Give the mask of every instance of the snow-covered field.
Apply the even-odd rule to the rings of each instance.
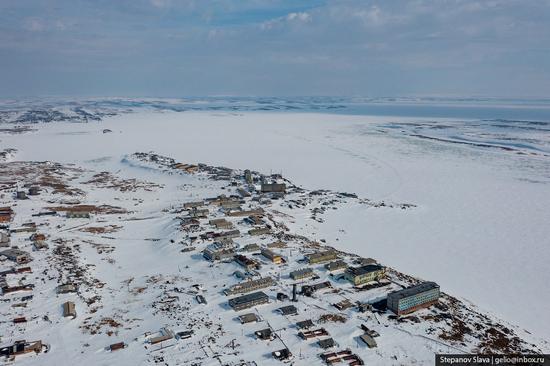
[[[455,142],[465,121],[437,120],[453,127],[453,135],[419,136],[416,124],[435,122],[418,118],[353,116],[305,113],[140,112],[108,117],[101,122],[83,123],[60,122],[33,126],[37,131],[0,136],[1,148],[15,148],[18,152],[10,160],[71,163],[88,170],[113,172],[123,176],[163,184],[166,188],[158,193],[143,193],[144,202],[136,203],[148,221],[132,221],[113,236],[121,239],[117,245],[131,246],[135,237],[165,237],[173,223],[161,216],[159,210],[214,191],[212,187],[179,193],[183,183],[195,184],[128,164],[124,157],[138,151],[153,151],[180,161],[282,174],[294,183],[307,189],[324,189],[354,193],[377,202],[414,204],[414,209],[376,209],[350,201],[322,214],[319,221],[309,219],[309,212],[294,212],[294,219],[285,223],[291,230],[318,240],[322,239],[339,250],[373,258],[401,272],[440,284],[442,291],[461,299],[467,299],[484,311],[531,332],[537,337],[550,340],[549,288],[550,276],[550,162],[547,131],[532,131],[531,145],[513,144],[513,148],[505,149],[491,135],[491,143],[497,147]],[[99,262],[98,272],[121,281],[132,277],[141,278],[158,273],[158,268],[148,269],[139,266],[142,259],[157,249],[165,252],[167,277],[181,274],[176,253],[163,240],[158,247],[122,248],[121,252],[135,254],[127,258],[118,256],[119,265]],[[454,350],[413,344],[411,339],[385,339],[396,344],[384,357],[400,348],[405,355],[412,348],[419,348],[408,356],[398,355],[401,363],[410,356],[414,362],[431,361],[433,352]],[[130,207],[130,202],[117,202],[119,194],[96,189],[89,194],[92,201]],[[467,132],[477,142],[484,138],[482,129]],[[161,326],[150,319],[138,329],[157,329]],[[131,317],[146,318],[138,308],[130,311]],[[190,271],[201,271],[207,264],[199,261]],[[78,330],[67,327],[67,335],[77,337]],[[98,355],[97,362],[106,364],[112,359]],[[57,339],[64,339],[64,328],[55,332]],[[81,360],[80,356],[67,354],[68,359]],[[280,207],[281,212],[293,215],[293,211]],[[54,302],[34,306],[55,307]],[[143,269],[142,273],[131,273],[137,268]],[[102,133],[103,129],[110,129],[113,133]],[[78,338],[82,346],[87,338]]]

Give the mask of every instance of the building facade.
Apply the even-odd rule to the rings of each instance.
[[[238,311],[250,308],[258,305],[265,304],[269,302],[269,296],[261,291],[256,292],[237,297],[229,300],[228,304],[233,310]]]
[[[308,262],[308,263],[313,264],[321,263],[338,259],[337,253],[335,251],[331,250],[326,250],[328,251],[325,251],[309,254],[305,256],[305,257]]]
[[[440,296],[440,287],[434,282],[426,282],[404,289],[387,294],[387,307],[393,312],[398,315],[407,314],[422,308],[428,307],[437,302]]]
[[[270,260],[274,263],[276,264],[280,264],[283,263],[283,259],[282,256],[266,248],[262,248],[261,252],[262,256],[263,256]]]
[[[308,278],[316,276],[315,275],[315,274],[311,268],[304,268],[302,269],[301,269],[290,272],[290,277],[294,280],[299,280]]]
[[[346,279],[356,286],[368,283],[379,279],[385,276],[385,267],[378,265],[365,265],[367,266],[356,267],[352,267],[348,268],[344,274],[344,278]]]

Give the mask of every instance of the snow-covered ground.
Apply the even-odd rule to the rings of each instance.
[[[542,137],[537,143],[537,153],[527,149],[511,150],[442,141],[419,137],[409,129],[411,123],[428,122],[419,118],[351,116],[303,113],[282,113],[140,112],[109,117],[102,121],[84,124],[62,122],[32,126],[38,130],[20,134],[0,136],[1,148],[16,148],[16,161],[51,161],[74,164],[85,169],[116,172],[126,177],[156,182],[172,188],[165,191],[175,196],[183,183],[171,176],[160,179],[154,172],[128,165],[124,157],[136,151],[153,151],[179,161],[279,173],[306,189],[329,189],[340,192],[352,192],[374,201],[415,204],[411,210],[369,208],[352,201],[320,215],[323,223],[308,219],[305,212],[287,224],[292,230],[316,239],[321,239],[341,250],[373,258],[404,273],[438,282],[445,293],[467,300],[509,322],[518,325],[539,337],[550,339],[550,314],[546,311],[550,300],[548,264],[550,260],[550,158]],[[116,257],[121,264],[114,267],[103,261],[101,270],[122,281],[137,275],[130,273],[139,267],[140,260],[156,247],[139,246],[131,258]],[[172,221],[160,217],[158,211],[170,203],[162,195],[146,193],[143,217],[148,217],[156,228],[166,226],[156,235],[165,236]],[[132,238],[155,235],[143,229],[150,221],[134,221],[112,236],[121,238],[120,245],[132,246]],[[158,249],[165,252],[167,276],[179,276],[178,260],[170,247],[163,244]],[[116,192],[112,197],[90,193],[94,200],[117,205]],[[174,198],[174,204],[200,196],[200,192],[195,190]],[[427,360],[435,347],[414,354],[415,362]],[[150,322],[138,329],[155,329],[161,326]],[[142,318],[136,308],[131,317]],[[138,276],[143,279],[149,273],[145,270]],[[387,128],[388,124],[399,124],[399,128]],[[455,124],[453,120],[440,120],[446,124]],[[110,129],[113,133],[102,133],[103,129]],[[201,262],[193,271],[201,271]],[[130,247],[120,251],[132,252]],[[63,338],[62,332],[55,337]]]

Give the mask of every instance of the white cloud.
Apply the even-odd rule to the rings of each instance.
[[[45,30],[45,25],[42,19],[36,17],[32,17],[30,18],[26,18],[24,22],[24,28],[29,31],[36,32],[40,32],[44,30]]]
[[[297,12],[299,13],[294,12],[289,14],[288,14],[286,18],[289,21],[296,21],[307,22],[311,21],[311,16],[309,13],[305,12]]]
[[[275,28],[282,27],[288,24],[295,24],[306,23],[311,22],[312,18],[311,14],[304,12],[292,12],[283,17],[280,17],[266,21],[260,24],[260,28],[263,30],[270,30]]]
[[[170,6],[171,4],[171,0],[150,0],[150,2],[154,7],[159,8],[166,8]]]

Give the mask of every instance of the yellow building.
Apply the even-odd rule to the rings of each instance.
[[[272,261],[272,262],[276,264],[280,264],[284,262],[282,256],[266,248],[264,248],[261,250],[261,254],[265,257]]]
[[[345,278],[356,286],[368,283],[379,279],[385,276],[385,268],[379,265],[365,265],[367,266],[355,267],[351,267],[347,269],[344,275]]]

